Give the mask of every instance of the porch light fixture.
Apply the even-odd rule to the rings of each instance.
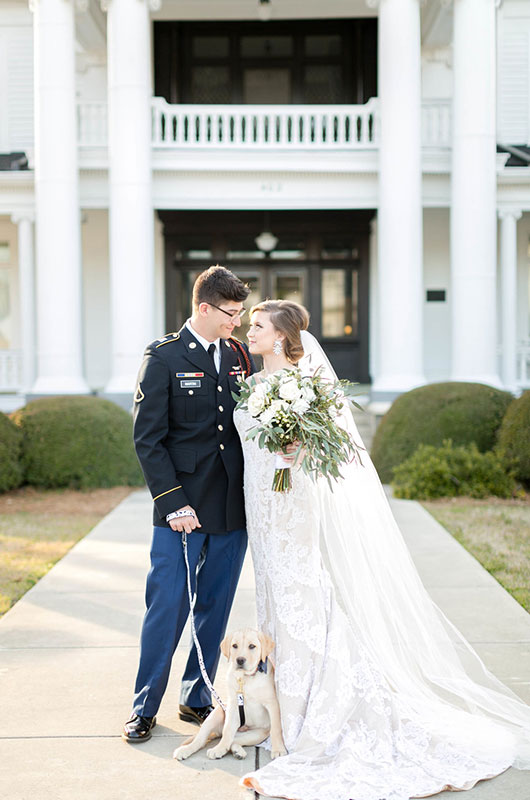
[[[268,255],[274,250],[278,243],[278,238],[271,232],[266,230],[261,233],[255,238],[255,243],[259,250]]]
[[[261,21],[269,21],[272,15],[272,4],[271,0],[258,0],[258,16]]]

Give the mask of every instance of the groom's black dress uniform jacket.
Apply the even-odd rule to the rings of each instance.
[[[237,390],[237,376],[256,371],[247,346],[235,338],[220,341],[221,361],[219,375],[210,356],[185,326],[180,331],[153,342],[146,348],[134,400],[134,444],[145,478],[154,501],[153,522],[155,526],[169,527],[165,516],[188,504],[195,510],[202,527],[199,532],[220,534],[245,527],[243,487],[243,458],[239,437],[232,420],[235,403],[231,393]]]

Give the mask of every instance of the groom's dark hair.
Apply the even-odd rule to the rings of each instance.
[[[204,302],[218,305],[223,302],[229,301],[240,302],[244,301],[250,293],[250,288],[233,273],[229,270],[222,266],[216,265],[200,273],[195,282],[193,288],[192,300],[194,309],[198,307],[200,303]]]

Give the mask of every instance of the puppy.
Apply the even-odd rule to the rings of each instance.
[[[196,736],[190,738],[174,751],[173,758],[184,760],[203,747],[212,739],[221,737],[219,743],[208,750],[207,754],[210,759],[220,759],[230,750],[237,759],[244,759],[247,754],[243,745],[258,745],[271,735],[271,757],[275,758],[286,754],[281,728],[280,712],[274,684],[274,669],[268,657],[274,647],[274,642],[263,633],[247,628],[226,636],[219,648],[229,661],[227,677],[228,691],[226,713],[217,705],[204,722]],[[243,695],[245,722],[242,726],[237,695]]]

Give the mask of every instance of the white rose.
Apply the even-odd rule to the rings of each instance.
[[[287,407],[285,403],[284,403],[280,400],[273,400],[270,407],[273,412],[273,417],[278,411],[283,410],[287,410]]]
[[[279,394],[281,398],[289,402],[293,401],[301,397],[301,393],[296,379],[291,378],[282,383],[279,389]]]
[[[259,394],[254,391],[248,398],[248,409],[250,414],[255,417],[263,410],[264,406],[264,398]]]
[[[266,395],[268,391],[268,387],[266,383],[262,382],[256,384],[254,389],[254,393],[264,398]]]
[[[315,394],[313,389],[311,385],[307,385],[303,387],[302,392],[302,397],[307,403],[311,403],[315,398]]]
[[[292,405],[292,408],[296,413],[301,414],[305,413],[309,407],[309,402],[302,398],[298,398]]]
[[[270,423],[274,417],[275,411],[273,408],[269,407],[262,412],[259,417],[260,423],[266,425]]]

